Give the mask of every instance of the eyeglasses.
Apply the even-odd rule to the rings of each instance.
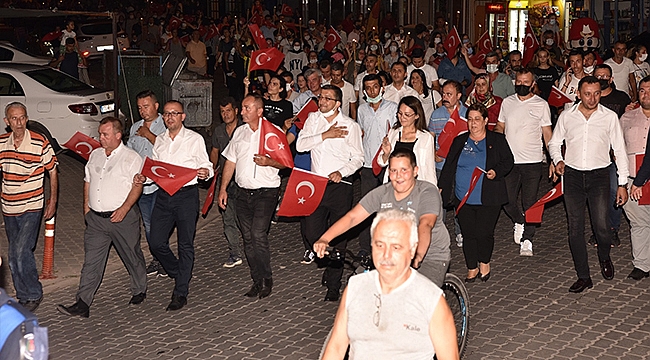
[[[397,114],[400,116],[402,116],[410,118],[415,116],[417,114],[415,113],[404,113],[400,111],[399,110]]]
[[[376,311],[373,317],[373,322],[376,327],[379,327],[380,321],[381,300],[381,295],[379,294],[374,294],[376,301],[375,300]]]
[[[329,101],[338,101],[338,100],[333,98],[327,97],[323,95],[319,95],[316,97],[320,100],[324,100],[322,99]]]
[[[162,115],[164,117],[175,117],[180,115],[184,113],[182,112],[170,111],[172,112],[163,112]]]

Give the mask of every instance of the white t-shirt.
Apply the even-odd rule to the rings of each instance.
[[[356,103],[357,101],[353,85],[348,82],[344,80],[344,84],[342,88],[341,87],[342,93],[342,97],[341,112],[346,116],[350,116],[349,110],[350,106],[350,103]]]
[[[576,76],[572,75],[571,80],[567,85],[566,91],[564,87],[566,80],[566,72],[560,78],[559,83],[559,87],[560,91],[563,91],[565,95],[574,101],[577,99],[578,84],[581,79],[576,78]],[[565,104],[564,108],[566,109],[570,108],[573,104],[572,102]]]
[[[432,87],[432,82],[438,80],[438,76],[437,72],[435,68],[425,63],[422,67],[418,68],[424,72],[426,77],[426,81],[428,82],[429,87]],[[405,82],[408,84],[409,82],[411,72],[415,69],[417,68],[411,64],[407,68],[408,77],[407,78]]]
[[[636,84],[636,85],[638,89],[639,82],[644,78],[649,75],[650,75],[650,65],[646,62],[642,62],[642,63],[637,65],[637,64],[633,62],[634,76],[635,76]]]
[[[628,58],[624,57],[620,65],[614,61],[612,57],[604,62],[612,68],[613,74],[613,80],[615,84],[617,89],[624,92],[629,95],[631,90],[629,80],[629,74],[634,73],[635,68],[633,62]]]
[[[543,151],[542,126],[551,126],[550,110],[547,102],[536,95],[529,99],[522,101],[519,99],[518,95],[514,94],[503,99],[499,116],[498,121],[505,124],[505,135],[514,157],[515,164],[537,163],[542,161],[544,157]]]

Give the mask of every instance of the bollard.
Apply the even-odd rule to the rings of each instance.
[[[43,255],[43,264],[40,279],[55,279],[56,277],[53,273],[54,240],[55,218],[54,215],[51,219],[46,221],[45,224],[44,248]]]

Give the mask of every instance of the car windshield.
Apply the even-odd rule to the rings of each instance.
[[[81,30],[84,35],[103,35],[112,34],[112,25],[109,21],[109,23],[101,23],[82,25]]]
[[[44,69],[35,70],[26,72],[25,74],[46,87],[54,91],[61,92],[70,92],[91,89],[92,87],[72,77],[53,69],[46,68]]]

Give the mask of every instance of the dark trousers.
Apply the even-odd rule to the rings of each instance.
[[[623,208],[616,205],[616,197],[618,189],[618,178],[616,165],[613,161],[608,167],[610,182],[609,208],[608,215],[610,222],[610,228],[618,232],[621,224],[621,217]]]
[[[260,282],[264,279],[272,279],[272,274],[270,256],[270,249],[268,235],[271,220],[277,205],[279,188],[274,188],[246,189],[240,188],[236,199],[237,217],[243,240],[244,247],[244,251],[250,269],[251,277],[254,282]]]
[[[159,189],[152,214],[150,248],[165,270],[175,281],[174,295],[181,296],[187,296],[189,292],[189,283],[191,278],[194,261],[194,240],[199,211],[199,194],[197,185],[190,185],[182,188],[172,196],[163,190]],[[169,239],[175,225],[177,229],[177,236],[178,258],[174,255],[169,245]]]
[[[479,262],[486,264],[490,262],[494,247],[494,232],[500,211],[501,206],[473,205],[464,204],[457,216],[463,236],[463,251],[466,263],[467,269],[476,269]]]
[[[508,196],[508,204],[504,205],[503,207],[507,215],[511,218],[514,223],[524,224],[524,231],[522,239],[532,240],[535,234],[536,224],[529,224],[525,222],[525,211],[537,201],[537,195],[542,174],[542,163],[541,163],[523,164],[515,164],[512,170],[505,178],[506,185]],[[516,201],[521,190],[521,202]],[[522,207],[519,206],[520,202]]]
[[[609,220],[607,215],[608,211],[610,184],[609,169],[605,168],[588,171],[579,171],[566,166],[564,177],[564,196],[569,228],[569,245],[578,278],[585,279],[590,277],[586,244],[584,239],[585,205],[588,205],[589,214],[598,246],[598,256],[600,261],[610,260],[611,234]]]
[[[305,232],[307,239],[312,246],[325,232],[328,228],[342,217],[352,208],[353,196],[353,186],[342,183],[328,183],[322,200],[318,208],[309,216],[305,220]],[[343,272],[343,258],[339,261],[335,261],[329,260],[323,277],[327,284],[328,288],[338,290],[341,286],[341,279]],[[344,254],[350,236],[346,233],[332,240],[329,244],[338,249]],[[350,181],[349,177],[343,180]]]
[[[372,168],[362,167],[360,171],[361,187],[361,197],[364,197],[368,193],[382,184],[385,170],[383,168],[377,177],[374,174]],[[360,250],[365,250],[369,255],[371,252],[371,243],[370,226],[376,214],[373,214],[358,225],[358,229],[362,229],[359,235]]]

